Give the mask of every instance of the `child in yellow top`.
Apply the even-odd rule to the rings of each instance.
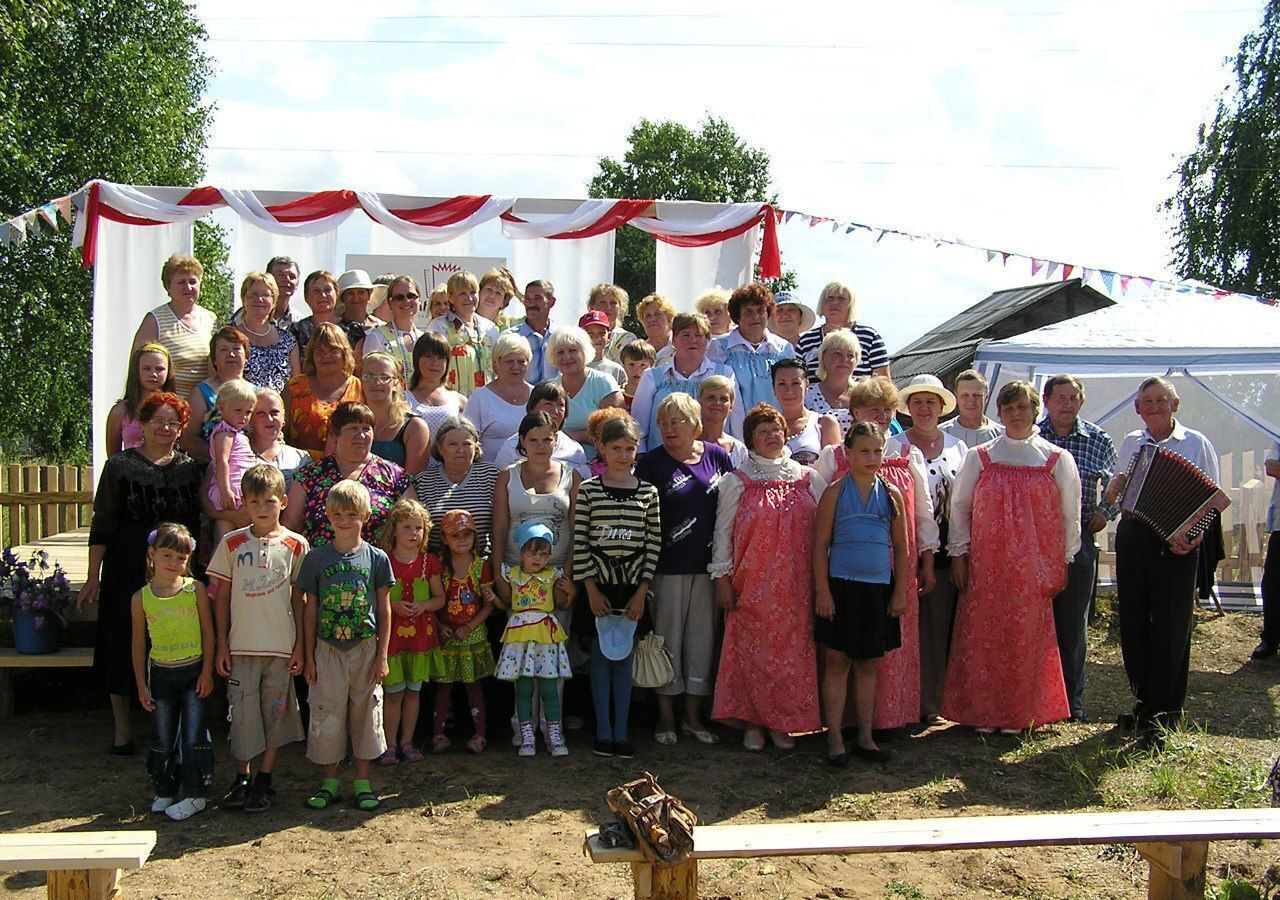
[[[556,585],[560,572],[548,564],[554,539],[551,529],[537,521],[524,523],[514,530],[514,542],[520,549],[521,565],[513,567],[503,566],[501,575],[495,579],[495,588],[511,612],[502,637],[503,646],[497,665],[496,678],[515,682],[516,708],[521,740],[519,756],[535,756],[533,709],[534,689],[538,691],[547,725],[546,734],[548,746],[553,756],[565,756],[569,753],[563,737],[561,706],[557,690],[557,679],[572,677],[572,671],[565,642],[568,635],[553,614],[555,608],[566,608],[572,600],[571,594],[557,592]]]
[[[183,524],[164,523],[149,535],[147,557],[148,583],[132,596],[132,654],[140,704],[153,715],[152,741],[147,764],[156,792],[151,808],[179,822],[205,810],[213,773],[213,757],[210,733],[206,725],[206,699],[211,692],[215,643],[212,613],[204,587],[189,576],[188,564],[195,550],[195,541]],[[176,799],[180,787],[184,798]]]

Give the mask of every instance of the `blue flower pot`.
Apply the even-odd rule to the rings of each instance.
[[[28,655],[37,655],[54,653],[59,649],[62,621],[55,615],[47,613],[32,613],[14,610],[13,619],[13,630],[15,647],[18,653]]]

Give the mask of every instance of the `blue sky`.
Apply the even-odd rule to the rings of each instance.
[[[880,4],[647,2],[643,4],[470,2],[251,2],[203,0],[195,5],[207,25],[219,72],[208,93],[218,110],[208,158],[208,183],[263,189],[360,188],[414,194],[502,193],[550,197],[582,197],[600,155],[620,156],[630,127],[641,117],[671,118],[693,126],[707,111],[727,119],[748,142],[769,151],[783,208],[944,236],[1081,265],[1156,276],[1168,276],[1169,235],[1159,204],[1172,190],[1170,175],[1230,78],[1224,61],[1261,19],[1262,3],[1242,0],[1104,3],[1078,0]],[[811,303],[828,279],[850,282],[859,298],[859,319],[880,329],[892,351],[994,289],[1033,282],[1026,263],[990,264],[979,253],[857,233],[850,237],[794,220],[779,231],[786,265],[799,273],[802,297]]]

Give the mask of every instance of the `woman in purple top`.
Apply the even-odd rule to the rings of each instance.
[[[734,469],[728,453],[713,443],[701,441],[701,408],[691,396],[677,392],[660,400],[654,420],[663,443],[637,459],[635,476],[658,487],[663,542],[653,583],[652,623],[670,654],[675,675],[670,684],[658,689],[659,721],[654,738],[662,745],[677,743],[674,697],[685,694],[682,732],[705,744],[717,743],[718,737],[707,729],[701,718],[701,700],[711,694],[714,645],[714,606],[712,585],[708,571],[717,507],[717,486],[721,478]]]

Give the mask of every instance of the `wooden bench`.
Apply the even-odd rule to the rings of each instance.
[[[20,654],[12,648],[0,648],[0,722],[12,716],[14,698],[12,669],[58,667],[85,667],[93,665],[93,647],[64,647],[54,654],[30,655]],[[87,577],[88,563],[88,528],[78,529],[48,536],[27,544],[13,546],[13,551],[19,560],[26,561],[35,553],[42,550],[48,553],[50,563],[61,563],[73,591],[78,591]],[[86,604],[84,608],[71,616],[71,621],[94,621],[97,617],[97,604]]]
[[[157,836],[155,831],[118,831],[112,832],[25,833],[0,835],[0,871],[47,871],[47,896],[52,900],[117,900],[123,895],[118,885],[121,868],[140,869],[154,848]]]
[[[631,863],[636,898],[696,898],[697,894],[697,859],[873,853],[1132,843],[1149,864],[1149,900],[1186,900],[1203,898],[1208,845],[1211,841],[1280,838],[1280,809],[1246,809],[1242,810],[1146,811],[877,821],[699,826],[694,831],[695,848],[688,862],[668,869],[648,864],[637,850],[602,847],[595,829],[587,831],[585,849],[595,863]]]

